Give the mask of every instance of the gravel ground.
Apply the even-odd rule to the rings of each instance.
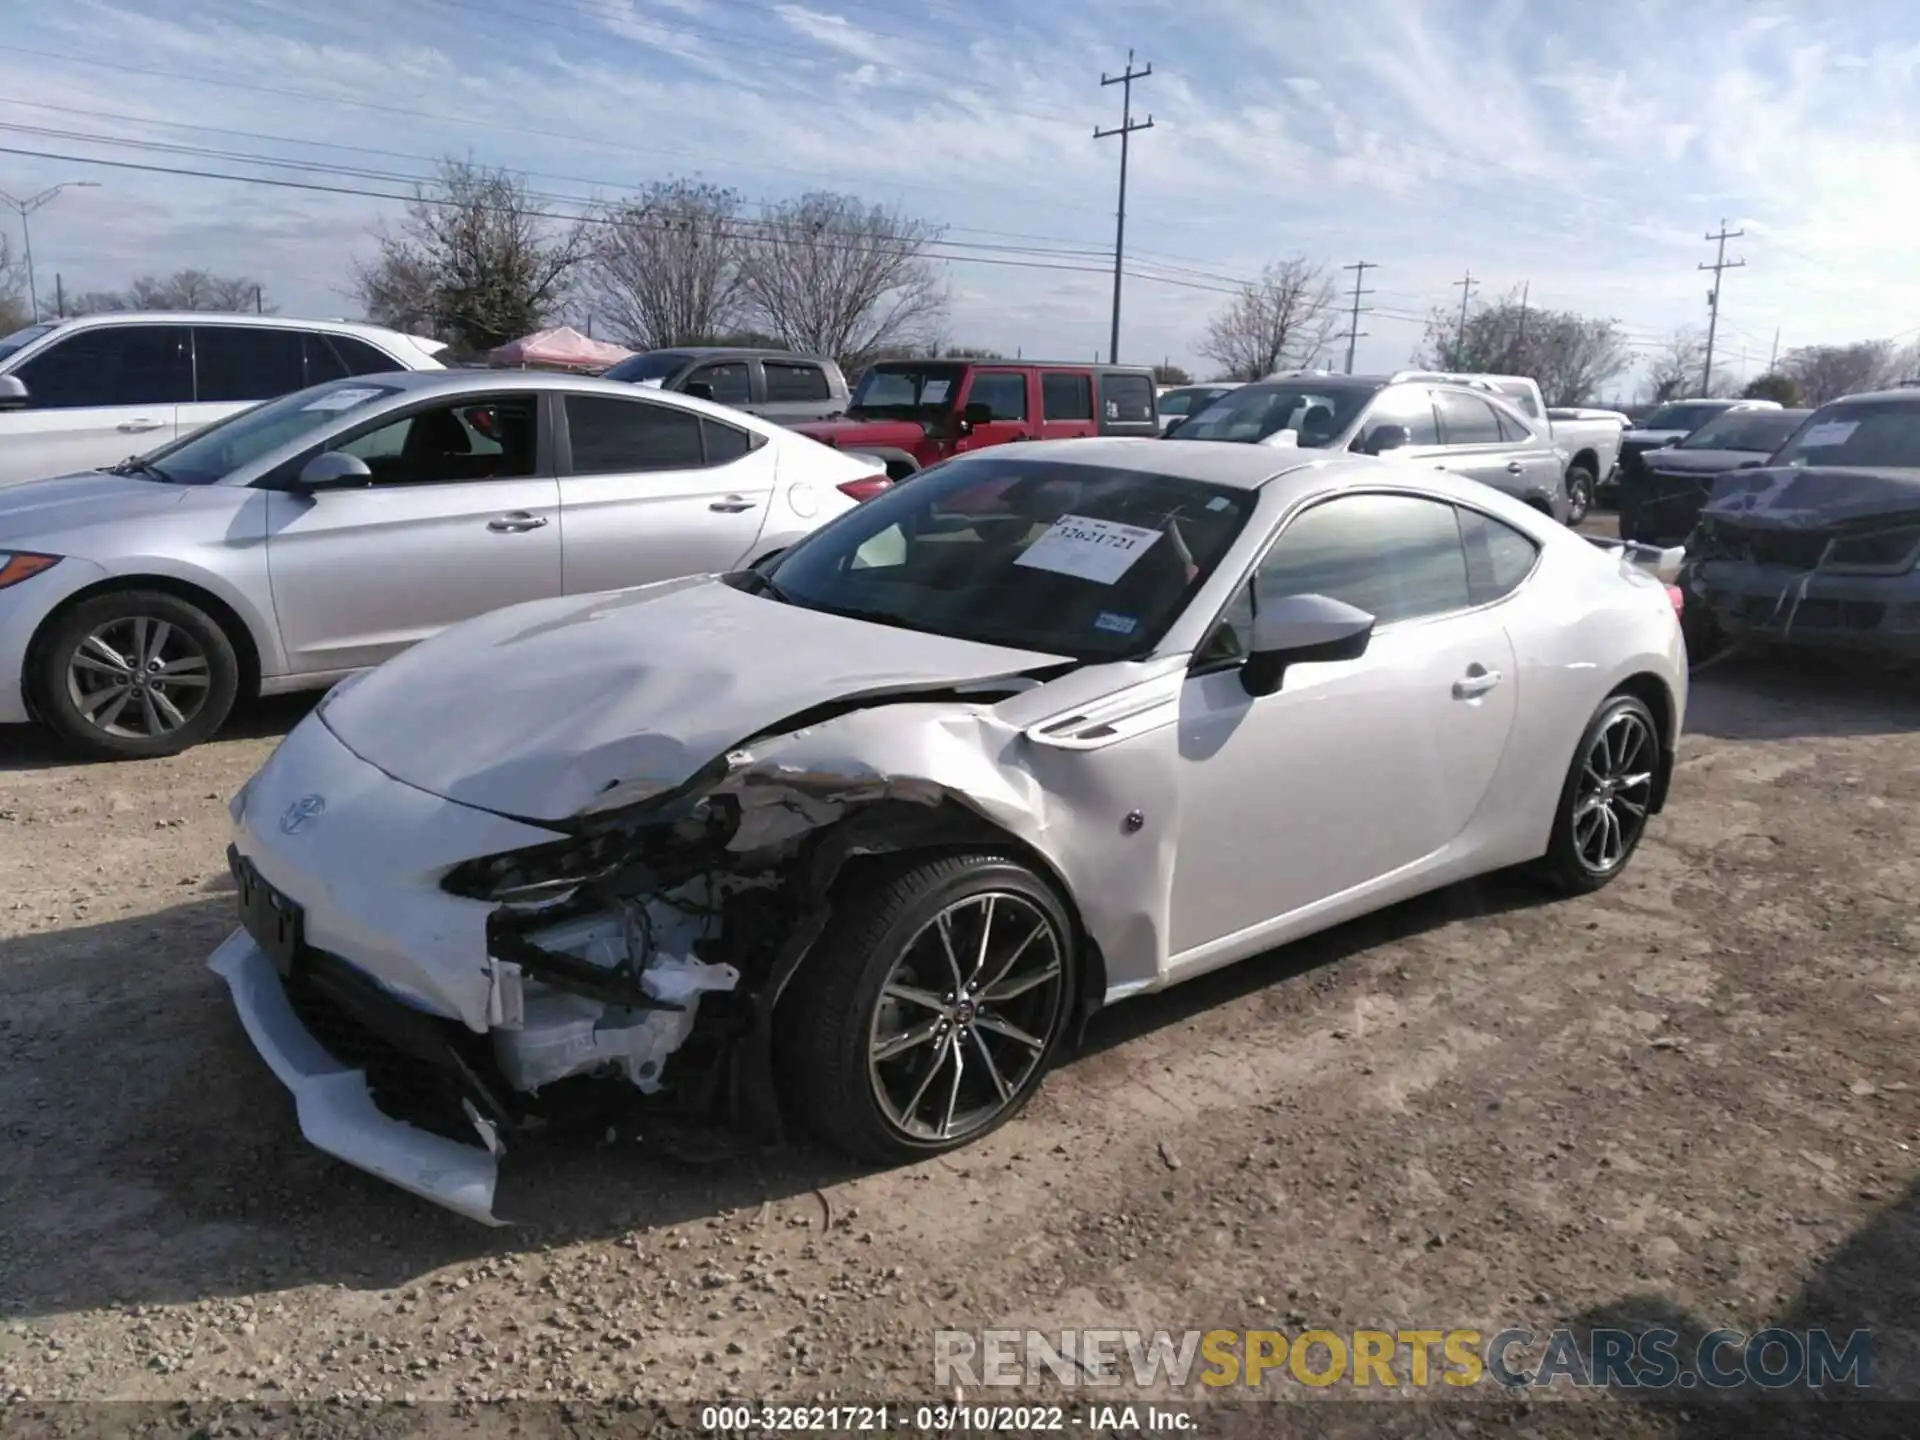
[[[224,740],[166,762],[70,765],[34,733],[0,734],[0,1394],[22,1414],[59,1399],[174,1401],[547,1398],[932,1397],[932,1331],[992,1326],[1533,1328],[1670,1317],[1678,1329],[1871,1325],[1881,1391],[1920,1401],[1920,1077],[1915,1070],[1920,697],[1890,681],[1734,662],[1701,677],[1671,803],[1624,879],[1595,898],[1555,903],[1503,882],[1454,889],[1108,1014],[1022,1119],[966,1153],[890,1173],[854,1173],[807,1149],[701,1166],[665,1159],[630,1139],[545,1155],[506,1174],[502,1207],[540,1221],[501,1233],[444,1214],[312,1152],[298,1137],[287,1098],[247,1045],[204,958],[233,925],[223,803],[304,707],[268,705]],[[1800,1420],[1742,1420],[1627,1403],[1487,1405],[1483,1386],[1428,1429],[1424,1406],[1330,1407],[1327,1424],[1415,1433],[1798,1434]]]

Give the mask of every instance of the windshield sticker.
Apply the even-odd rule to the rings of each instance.
[[[1136,617],[1109,612],[1102,612],[1095,618],[1093,629],[1120,635],[1131,635],[1137,627],[1138,621]]]
[[[654,377],[638,380],[635,384],[641,388],[664,388],[664,377]]]
[[[379,388],[352,387],[334,391],[322,396],[302,407],[305,412],[343,411],[377,397],[383,393]]]
[[[1800,448],[1808,449],[1836,447],[1844,445],[1858,427],[1859,421],[1828,421],[1811,426],[1800,442]]]
[[[940,404],[946,400],[952,382],[948,379],[930,379],[925,384],[920,403],[926,405]]]
[[[1225,497],[1216,497],[1208,502],[1207,510],[1215,512],[1228,508],[1230,501]]]
[[[1071,514],[1061,515],[1015,562],[1018,566],[1036,568],[1108,585],[1117,582],[1161,535],[1160,531]]]

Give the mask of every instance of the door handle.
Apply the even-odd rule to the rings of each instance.
[[[722,513],[740,513],[755,507],[756,502],[740,495],[730,495],[709,504],[710,511]]]
[[[518,533],[533,530],[545,526],[548,522],[545,517],[532,515],[526,512],[511,512],[487,521],[487,528],[491,531],[502,533]]]
[[[1473,699],[1484,695],[1500,684],[1503,678],[1501,672],[1488,670],[1474,665],[1463,678],[1455,681],[1452,687],[1453,697],[1457,699]]]
[[[119,432],[132,434],[149,432],[161,428],[164,422],[155,419],[139,418],[122,422],[116,427]]]
[[[1523,463],[1516,459],[1508,462],[1505,468],[1509,473],[1518,474],[1522,473],[1524,469]]]

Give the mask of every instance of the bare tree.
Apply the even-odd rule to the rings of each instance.
[[[1156,384],[1170,386],[1185,386],[1193,383],[1193,376],[1185,368],[1169,363],[1163,363],[1152,368]]]
[[[774,207],[744,241],[741,262],[742,296],[754,326],[777,335],[791,348],[831,356],[849,371],[860,369],[879,351],[927,343],[938,338],[948,302],[947,290],[928,252],[941,233],[937,227],[890,208],[867,205],[852,195],[816,191]]]
[[[166,276],[146,275],[136,277],[125,291],[93,291],[65,297],[64,313],[71,316],[128,311],[184,311],[214,313],[252,312],[277,313],[277,307],[267,300],[263,284],[248,276],[220,276],[199,268],[185,268]]]
[[[417,187],[397,228],[378,230],[379,259],[356,271],[356,290],[370,318],[403,328],[433,332],[450,341],[458,353],[475,356],[535,330],[564,306],[589,247],[585,222],[545,217],[523,182],[509,172],[446,159],[434,184]]]
[[[1647,384],[1652,402],[1659,403],[1694,397],[1700,389],[1705,357],[1705,338],[1696,326],[1684,326],[1675,330],[1652,355],[1648,369]]]
[[[1549,406],[1587,405],[1605,384],[1628,369],[1632,357],[1617,321],[1527,306],[1517,292],[1470,313],[1463,328],[1456,309],[1440,306],[1429,316],[1425,341],[1415,363],[1427,368],[1474,373],[1522,375],[1535,379]]]
[[[8,334],[30,323],[34,319],[24,298],[25,284],[25,266],[14,259],[10,240],[4,234],[0,234],[0,335]]]
[[[641,350],[681,344],[711,343],[740,319],[740,193],[692,180],[676,179],[651,183],[634,197],[608,208],[606,224],[594,242],[586,287],[594,310],[628,346]]]
[[[1204,336],[1196,344],[1197,351],[1224,366],[1223,379],[1256,380],[1277,370],[1304,366],[1317,356],[1331,336],[1339,318],[1332,279],[1323,268],[1302,256],[1267,264],[1257,281],[1246,285],[1208,323]]]
[[[1863,341],[1850,344],[1800,347],[1789,351],[1780,359],[1779,370],[1798,384],[1804,403],[1814,407],[1845,395],[1874,390],[1892,384],[1903,373],[1905,357],[1897,354],[1889,341]]]

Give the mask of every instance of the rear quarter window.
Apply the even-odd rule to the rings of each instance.
[[[1109,374],[1100,377],[1101,418],[1109,424],[1136,424],[1151,423],[1155,415],[1155,395],[1152,381],[1146,376]]]

